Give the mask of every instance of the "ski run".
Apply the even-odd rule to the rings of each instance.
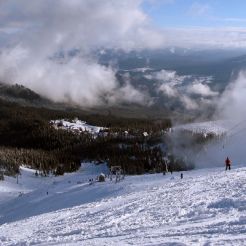
[[[108,171],[106,165],[96,165],[84,162],[78,172],[58,177],[36,177],[33,170],[22,167],[18,185],[15,178],[5,177],[4,181],[0,181],[0,245],[150,245],[246,245],[246,168],[242,166],[235,167],[230,171],[226,171],[222,168],[201,169],[183,172],[183,179],[179,178],[182,173],[176,172],[172,174],[149,174],[138,176],[129,176],[117,183],[107,177],[105,182],[94,182],[90,185],[88,180],[94,178],[102,172],[106,175]]]

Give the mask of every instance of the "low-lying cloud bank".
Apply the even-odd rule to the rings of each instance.
[[[177,75],[176,71],[166,70],[161,70],[161,71],[146,75],[145,78],[150,80],[157,81],[157,86],[156,90],[170,99],[174,99],[182,103],[187,110],[195,110],[205,105],[213,104],[219,94],[218,92],[212,90],[209,85],[213,79],[211,76],[204,77],[200,77],[189,75]]]
[[[222,122],[223,126],[226,130],[226,134],[222,137],[205,146],[202,152],[197,155],[195,161],[198,167],[203,167],[224,166],[224,161],[227,156],[232,160],[232,166],[243,165],[245,166],[246,160],[246,154],[245,150],[246,140],[246,96],[246,71],[241,71],[238,76],[235,80],[231,81],[222,95],[218,101],[217,111],[215,115],[215,119],[218,119]]]
[[[218,104],[218,109],[217,111],[218,117],[233,120],[240,122],[241,121],[246,121],[246,106],[245,108],[246,102],[246,71],[241,71],[236,79],[237,80],[232,81],[229,84],[222,95],[220,100]]]
[[[137,0],[114,1],[104,0],[99,1],[95,0],[68,0],[59,0],[55,2],[48,0],[38,0],[34,1],[24,0],[18,0],[0,1],[0,17],[1,21],[0,28],[1,34],[8,42],[0,44],[0,81],[8,83],[20,83],[56,101],[74,102],[84,106],[93,106],[102,104],[106,101],[113,104],[124,101],[142,104],[146,103],[146,95],[135,89],[128,80],[122,87],[117,81],[114,68],[99,64],[94,51],[101,48],[120,49],[127,51],[134,49],[151,48],[159,47],[163,42],[163,37],[150,28],[148,18],[141,9],[141,1]],[[69,54],[74,51],[78,52],[75,57]],[[103,99],[106,95],[110,95]]]
[[[246,91],[246,71],[241,71],[236,79],[231,81],[220,97],[216,96],[217,104],[217,109],[214,115],[214,121],[200,122],[184,125],[175,126],[171,134],[171,139],[174,151],[176,155],[181,157],[189,163],[194,163],[196,168],[219,167],[226,167],[224,162],[227,156],[232,160],[232,168],[235,166],[241,165],[245,166],[246,160],[246,154],[245,150],[246,140]],[[197,136],[209,137],[207,142]],[[210,138],[211,134],[217,137]],[[208,92],[206,88],[204,92]]]
[[[231,158],[234,165],[245,165],[246,161],[245,147],[246,143],[246,96],[246,71],[241,71],[238,76],[236,80],[231,82],[227,87],[221,98],[219,102],[218,109],[217,113],[219,117],[226,120],[230,123],[228,131],[222,147],[222,154],[214,155],[221,160],[222,159],[221,155],[225,158],[225,156],[229,156]]]
[[[85,106],[96,106],[104,103],[113,104],[120,102],[133,102],[141,104],[148,104],[152,101],[147,94],[134,88],[128,78],[121,86],[116,77],[116,71],[113,67],[100,65],[94,51],[104,49],[120,49],[125,51],[162,48],[169,46],[197,47],[202,45],[208,47],[222,47],[222,43],[229,46],[234,45],[239,46],[245,44],[246,31],[242,29],[238,30],[232,29],[225,30],[177,29],[155,29],[150,17],[143,11],[142,4],[147,0],[125,0],[121,1],[103,0],[59,0],[55,1],[47,0],[12,0],[0,1],[0,81],[7,83],[20,83],[32,89],[45,96],[57,101],[73,102]],[[196,83],[189,89],[188,93],[211,97],[216,96],[216,92],[212,92],[204,83]],[[158,90],[171,96],[177,96],[177,91],[172,89],[172,86],[165,83]],[[187,96],[183,96],[181,99],[188,109],[199,107]],[[71,52],[77,55],[71,56]]]

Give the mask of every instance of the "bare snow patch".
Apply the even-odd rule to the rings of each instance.
[[[93,135],[97,135],[100,131],[105,129],[107,128],[103,127],[93,126],[88,124],[84,121],[83,121],[76,119],[72,121],[73,122],[66,120],[62,119],[60,120],[52,120],[51,123],[56,129],[63,129],[71,131],[77,133],[83,132],[87,132]]]

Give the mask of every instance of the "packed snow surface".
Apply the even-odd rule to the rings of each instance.
[[[106,165],[94,166],[90,164],[84,164],[79,172],[58,177],[35,177],[34,172],[22,167],[22,174],[17,185],[15,178],[6,178],[0,185],[0,245],[176,245],[246,245],[246,167],[235,167],[230,171],[226,171],[222,168],[203,169],[183,172],[184,178],[180,180],[180,172],[165,175],[159,174],[136,176],[126,176],[124,180],[118,183],[109,179],[102,183],[96,182],[90,185],[87,180],[94,178],[103,171],[106,175],[108,171]]]

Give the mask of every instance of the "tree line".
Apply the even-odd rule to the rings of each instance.
[[[35,169],[43,175],[53,174],[60,175],[66,172],[72,172],[77,170],[80,166],[81,161],[107,162],[109,166],[120,165],[125,172],[129,174],[140,174],[146,172],[161,172],[165,165],[165,149],[167,145],[163,137],[165,130],[171,127],[171,119],[156,120],[123,118],[110,115],[89,114],[76,110],[55,110],[44,108],[26,107],[13,103],[0,100],[0,169],[11,175],[18,173],[20,165],[24,165]],[[84,132],[78,134],[62,129],[55,129],[50,123],[51,120],[64,118],[70,120],[76,117],[86,121],[90,124],[94,125],[108,127],[102,132],[96,138],[88,133]],[[174,159],[169,158],[174,170],[184,169],[188,168],[185,164],[176,164]],[[149,133],[144,137],[143,132]]]

